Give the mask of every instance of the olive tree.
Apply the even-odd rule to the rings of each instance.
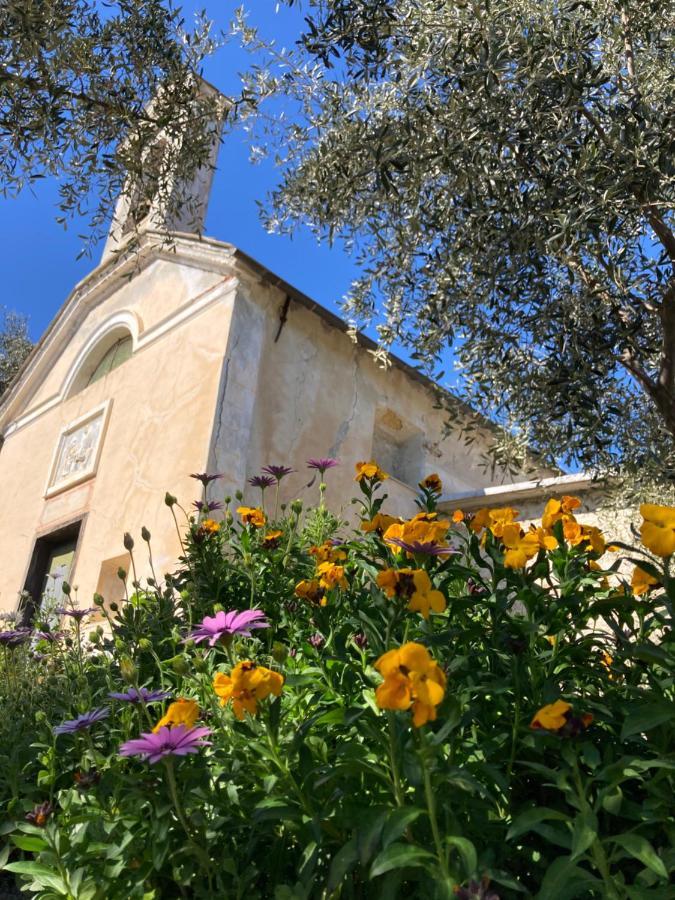
[[[675,471],[675,216],[675,4],[664,0],[306,0],[306,28],[289,53],[267,44],[240,19],[240,31],[256,56],[248,87],[260,97],[277,96],[270,113],[250,122],[260,144],[275,147],[281,177],[266,214],[268,227],[285,231],[308,223],[321,238],[342,238],[357,256],[362,272],[346,300],[346,308],[358,323],[375,322],[383,349],[400,341],[420,364],[434,370],[444,349],[452,348],[465,398],[553,460],[594,468],[651,466],[663,476]]]
[[[4,311],[0,310],[0,400],[23,363],[33,346],[28,333],[28,324],[25,317],[10,311]]]
[[[221,98],[213,92],[202,92],[197,76],[202,60],[218,46],[221,40],[211,35],[211,22],[203,15],[197,18],[193,31],[186,30],[181,10],[168,0],[114,0],[106,4],[91,0],[1,0],[0,5],[0,190],[9,197],[41,177],[58,178],[63,221],[72,214],[89,215],[88,247],[103,234],[118,196],[125,191],[148,193],[167,208],[187,201],[175,186],[188,182],[191,175],[209,160],[213,137],[212,121],[223,114]],[[161,138],[162,153],[152,152]]]

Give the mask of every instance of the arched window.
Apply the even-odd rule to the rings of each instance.
[[[63,396],[68,399],[103,378],[130,358],[135,348],[136,323],[128,314],[120,314],[102,326],[100,330],[92,336],[73,363],[63,389]]]
[[[119,366],[132,356],[133,344],[131,335],[127,334],[119,338],[104,354],[91,373],[84,387],[88,386],[100,379]]]

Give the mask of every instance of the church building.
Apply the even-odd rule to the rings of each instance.
[[[355,462],[375,458],[392,477],[386,482],[389,512],[411,514],[418,481],[434,471],[442,478],[445,497],[479,497],[495,486],[480,457],[493,427],[488,421],[469,448],[457,433],[444,434],[446,418],[438,387],[395,357],[385,371],[374,358],[374,344],[363,336],[351,336],[345,323],[232,245],[201,236],[211,179],[202,170],[193,185],[200,213],[190,224],[174,220],[159,226],[152,210],[138,227],[129,228],[129,201],[121,199],[100,264],[74,288],[0,404],[0,557],[2,561],[0,612],[18,611],[26,622],[47,593],[59,593],[64,578],[77,588],[78,603],[88,606],[95,591],[109,602],[124,595],[117,569],[130,567],[122,536],[129,531],[139,545],[142,525],[149,529],[157,574],[173,570],[181,547],[165,497],[167,490],[189,511],[202,488],[189,474],[209,471],[223,476],[209,485],[209,499],[220,500],[240,489],[248,505],[258,504],[260,492],[247,483],[267,464],[283,464],[295,470],[281,484],[282,501],[300,497],[309,505],[318,496],[305,462],[311,457],[332,456],[342,463],[328,474],[328,506],[349,516]],[[533,476],[544,478],[557,474],[543,469]],[[460,403],[444,394],[444,402]]]

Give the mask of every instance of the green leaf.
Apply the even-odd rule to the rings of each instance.
[[[598,824],[596,816],[592,812],[588,811],[576,816],[573,824],[572,847],[571,859],[575,860],[584,853],[593,843],[597,835]]]
[[[4,866],[4,870],[31,877],[36,882],[43,886],[49,887],[62,894],[67,893],[65,884],[59,874],[46,866],[36,862],[30,861],[16,861],[18,862],[9,863]]]
[[[422,809],[411,807],[404,807],[395,810],[389,815],[383,828],[381,841],[383,849],[387,847],[396,840],[404,833],[411,823],[424,813]]]
[[[535,900],[568,900],[582,896],[587,897],[590,885],[598,885],[598,880],[589,873],[575,865],[569,857],[558,857],[548,868],[541,884],[539,893],[535,896]]]
[[[330,869],[327,884],[327,890],[329,894],[336,890],[342,882],[345,876],[356,864],[359,858],[356,837],[352,837],[346,844],[345,843],[333,858]]]
[[[11,838],[13,844],[20,849],[29,852],[40,852],[45,849],[48,845],[42,838],[25,835],[13,835]]]
[[[473,876],[477,868],[477,856],[475,848],[472,842],[463,837],[450,835],[445,838],[447,844],[457,849],[463,861],[467,878]]]
[[[636,703],[630,709],[622,727],[621,736],[622,741],[633,735],[648,731],[666,722],[675,721],[675,704],[663,701],[652,703]]]
[[[545,807],[535,807],[522,813],[516,818],[507,832],[506,839],[511,840],[529,831],[534,830],[534,826],[545,820],[553,819],[560,821],[564,821],[568,818],[563,814],[553,809]]]
[[[658,876],[664,879],[668,879],[668,873],[662,860],[657,854],[650,842],[640,835],[631,832],[621,835],[611,837],[611,841],[620,847],[633,857],[637,859]]]
[[[406,844],[394,843],[385,848],[375,859],[371,868],[369,877],[373,879],[393,869],[424,866],[435,858],[432,854],[418,847]]]

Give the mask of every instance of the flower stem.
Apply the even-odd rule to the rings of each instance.
[[[618,900],[622,896],[617,889],[617,885],[611,874],[607,857],[600,841],[596,836],[590,848],[593,860],[603,880],[608,900]],[[587,799],[576,756],[572,757],[572,772],[579,806],[583,812],[591,813],[592,811]]]
[[[397,756],[396,749],[396,739],[394,714],[391,710],[387,710],[386,714],[388,722],[389,745],[391,769],[392,779],[395,799],[398,806],[403,808],[404,802]]]
[[[194,839],[192,832],[181,803],[178,794],[173,764],[173,760],[167,756],[164,760],[168,787],[171,798],[176,814],[187,837],[190,845],[194,850],[206,872],[209,880],[209,885],[211,885],[211,864],[207,853]]]
[[[437,819],[435,799],[432,788],[430,772],[427,762],[425,749],[419,739],[419,757],[423,774],[425,795],[428,814],[437,855],[442,874],[447,884],[450,880],[450,874],[448,868],[447,857],[444,850]]]

